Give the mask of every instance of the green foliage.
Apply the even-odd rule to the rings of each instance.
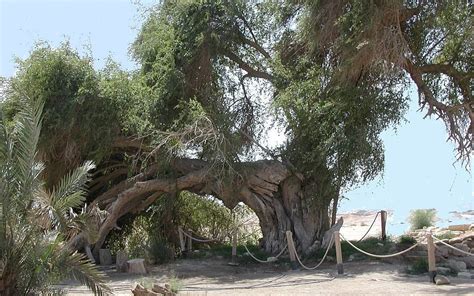
[[[436,219],[436,209],[418,209],[411,211],[411,212],[408,218],[408,221],[411,225],[411,229],[414,230],[418,229],[422,229],[426,227],[434,226]]]
[[[120,232],[113,232],[108,239],[107,246],[114,253],[120,250],[125,250],[131,258],[144,258],[151,263],[165,263],[174,258],[175,252],[164,239],[162,239],[156,228],[153,227],[153,223],[149,216],[150,215],[141,215],[134,219],[131,223],[127,223]]]
[[[428,262],[426,258],[417,258],[414,263],[409,267],[408,272],[408,273],[413,274],[422,274],[428,272]]]
[[[245,238],[246,242],[255,244],[261,235],[259,228],[249,224],[249,217],[252,217],[252,212],[245,206],[240,204],[231,212],[219,201],[214,198],[201,197],[188,192],[182,192],[177,199],[173,196],[160,198],[143,214],[136,217],[129,217],[130,221],[123,221],[122,231],[114,231],[108,239],[107,244],[114,254],[124,248],[130,256],[145,258],[150,262],[159,263],[165,263],[174,258],[179,245],[176,233],[178,224],[185,230],[190,230],[199,237],[216,239],[216,242],[229,243],[231,238],[230,234],[234,229],[238,229],[240,238]],[[215,246],[214,252],[219,255],[222,248],[226,249],[231,246]],[[195,244],[194,248],[199,248],[199,244]]]
[[[92,159],[98,163],[111,153],[111,147],[117,137],[130,135],[139,136],[150,133],[149,112],[149,90],[141,83],[141,78],[121,70],[117,64],[109,60],[104,69],[98,72],[94,70],[92,56],[82,56],[66,42],[56,49],[45,43],[38,43],[26,60],[17,60],[18,68],[17,74],[10,81],[11,90],[6,95],[2,108],[7,116],[7,121],[12,121],[21,106],[20,102],[22,97],[44,104],[43,127],[38,147],[41,160],[46,164],[45,172],[48,188],[56,184],[62,175],[87,159]]]
[[[169,282],[170,288],[172,292],[177,294],[182,289],[184,285],[183,283],[176,275],[172,274],[169,280]]]
[[[443,240],[448,239],[448,240],[456,237],[457,236],[454,232],[450,231],[447,231],[436,235],[438,239]]]
[[[27,295],[46,291],[48,286],[67,278],[73,278],[88,286],[95,294],[101,295],[110,291],[105,284],[104,276],[84,255],[73,251],[68,244],[68,237],[76,231],[86,230],[90,225],[78,223],[79,220],[86,221],[91,218],[89,212],[76,213],[75,210],[82,205],[85,199],[85,184],[89,179],[87,173],[92,168],[92,163],[87,163],[73,171],[50,191],[46,190],[41,175],[43,164],[36,162],[37,146],[39,141],[42,103],[22,98],[21,107],[12,123],[14,128],[10,131],[6,129],[4,117],[0,112],[0,277],[2,281],[0,293],[4,295]]]
[[[310,56],[299,55],[289,59],[282,55],[275,73],[279,74],[278,94],[274,102],[276,109],[282,116],[287,127],[288,142],[281,148],[282,152],[305,176],[313,178],[319,183],[314,189],[319,191],[316,195],[320,197],[337,196],[341,188],[346,189],[372,179],[384,169],[384,150],[380,135],[382,131],[399,123],[406,109],[406,98],[402,92],[403,81],[402,77],[390,80],[377,76],[364,77],[355,85],[348,83],[339,86],[333,73],[328,73],[318,61],[314,61]]]
[[[412,245],[416,243],[417,242],[415,238],[411,236],[407,235],[401,235],[399,238],[399,243],[402,244],[408,244]]]
[[[357,243],[351,242],[361,249],[374,254],[379,254],[384,255],[389,254],[391,249],[393,248],[395,244],[389,236],[384,242],[380,238],[371,237]],[[356,250],[350,245],[347,242],[343,241],[341,243],[341,250],[344,257],[347,258],[351,255],[356,254],[366,258],[370,258]],[[315,255],[316,258],[322,258],[326,250],[318,250]],[[327,254],[335,258],[335,248],[332,248]]]
[[[214,238],[223,241],[231,241],[230,233],[235,229],[249,232],[243,233],[239,233],[240,236],[245,236],[249,242],[256,242],[260,235],[260,231],[255,228],[245,226],[247,221],[254,213],[246,206],[240,203],[231,211],[227,208],[217,199],[210,197],[201,197],[187,192],[183,192],[180,197],[180,202],[177,214],[179,220],[179,224],[185,229],[189,229],[203,237]]]
[[[459,158],[469,160],[472,141],[470,127],[472,123],[469,119],[469,110],[465,104],[472,100],[472,81],[474,65],[473,52],[474,32],[470,29],[474,22],[472,3],[461,1],[426,2],[414,1],[360,1],[356,0],[312,1],[293,3],[298,9],[291,21],[299,23],[298,31],[313,58],[327,57],[324,61],[326,68],[330,68],[341,79],[342,83],[359,80],[363,75],[379,75],[386,78],[394,77],[402,74],[410,78],[418,89],[420,98],[420,107],[426,109],[428,115],[434,115],[445,122],[450,139],[456,144]]]
[[[106,63],[105,68],[98,72],[100,97],[108,101],[110,105],[103,111],[116,112],[117,123],[121,128],[121,134],[129,136],[145,136],[153,130],[150,121],[151,90],[144,85],[143,78],[139,75],[122,70],[119,65],[109,58]]]
[[[258,105],[249,98],[243,99],[243,78],[239,66],[229,60],[229,56],[236,59],[234,55],[237,51],[239,56],[248,55],[249,59],[244,63],[258,67],[262,66],[261,60],[254,58],[256,50],[242,44],[249,36],[248,28],[243,28],[243,19],[250,24],[256,23],[263,24],[263,15],[257,16],[258,6],[247,1],[164,1],[149,12],[139,34],[132,46],[132,53],[141,66],[141,73],[153,93],[153,105],[151,111],[153,121],[157,129],[178,131],[187,125],[193,123],[192,117],[186,115],[188,110],[187,105],[193,100],[201,106],[213,126],[212,137],[220,137],[224,141],[216,141],[220,146],[204,144],[196,147],[201,158],[208,160],[217,159],[222,162],[222,153],[215,155],[215,151],[225,152],[225,158],[235,161],[253,144],[247,138],[242,136],[242,131],[253,136],[258,128],[256,117],[259,111]],[[252,32],[258,37],[262,37],[261,28]]]
[[[12,81],[12,85],[16,91],[16,96],[11,100],[16,101],[24,95],[35,101],[42,102],[45,107],[41,142],[39,148],[47,146],[63,137],[70,138],[73,134],[78,145],[83,143],[85,151],[93,151],[104,145],[103,141],[111,138],[112,131],[103,123],[110,122],[116,122],[114,108],[107,99],[100,96],[97,73],[93,70],[92,58],[88,56],[82,57],[66,43],[55,50],[45,43],[39,43],[26,60],[18,60],[18,73]],[[110,112],[94,112],[94,110],[107,110]]]

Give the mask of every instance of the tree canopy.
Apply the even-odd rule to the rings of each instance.
[[[100,247],[108,233],[124,215],[143,211],[161,196],[176,197],[182,189],[202,195],[215,195],[231,208],[241,201],[256,211],[264,236],[263,247],[271,253],[283,248],[281,230],[293,229],[299,246],[307,252],[319,246],[321,237],[329,226],[329,209],[332,204],[334,221],[339,197],[342,192],[374,178],[383,170],[384,152],[380,132],[398,124],[407,108],[407,89],[414,85],[420,93],[420,106],[445,122],[449,137],[457,146],[458,159],[468,163],[472,140],[472,39],[472,5],[463,2],[389,1],[292,1],[288,0],[248,1],[210,0],[175,1],[168,0],[151,7],[146,11],[141,29],[131,48],[132,57],[138,62],[139,70],[127,72],[110,60],[103,70],[94,70],[91,56],[81,56],[67,44],[55,49],[44,43],[37,45],[28,58],[18,63],[18,72],[10,81],[2,108],[13,119],[20,97],[45,103],[44,126],[40,143],[40,158],[45,162],[48,185],[53,186],[63,174],[87,159],[93,159],[99,164],[90,185],[89,202],[109,212],[109,216],[102,224],[96,249]],[[286,142],[270,150],[261,144],[269,126],[275,122],[285,128]]]

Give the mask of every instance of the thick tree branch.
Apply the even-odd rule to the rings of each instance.
[[[422,107],[427,103],[429,107],[427,115],[435,114],[442,118],[446,125],[449,135],[448,139],[452,139],[457,145],[458,155],[458,159],[467,159],[467,163],[469,163],[470,153],[472,142],[472,128],[474,117],[471,104],[459,106],[460,105],[453,106],[444,104],[436,99],[432,91],[424,81],[422,75],[424,73],[428,73],[425,71],[430,71],[438,73],[445,73],[440,71],[446,71],[450,72],[454,70],[448,68],[429,66],[425,66],[424,71],[426,72],[421,71],[419,67],[415,65],[408,59],[405,60],[404,68],[410,76],[416,85],[419,91],[423,96],[424,101],[420,101]],[[466,136],[461,133],[462,127],[459,123],[457,117],[462,116],[462,111],[466,111],[469,115],[470,121]],[[459,110],[462,106],[463,110]]]
[[[239,57],[237,55],[230,51],[224,51],[223,54],[232,61],[236,63],[240,68],[247,72],[247,75],[250,77],[260,78],[265,79],[269,81],[271,81],[275,78],[273,76],[263,71],[256,70],[253,68]]]
[[[468,103],[472,101],[472,93],[469,86],[470,80],[474,78],[474,73],[464,72],[457,70],[453,65],[447,64],[429,64],[425,65],[419,66],[417,68],[420,72],[424,73],[443,74],[447,75],[447,76],[451,77],[461,90],[464,102]]]
[[[244,44],[248,45],[256,50],[264,56],[265,58],[270,59],[271,59],[271,55],[258,43],[247,38],[241,33],[239,31],[239,35],[241,40]]]

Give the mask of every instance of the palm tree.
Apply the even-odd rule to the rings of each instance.
[[[105,276],[82,254],[73,251],[68,245],[68,239],[75,233],[84,230],[91,218],[90,212],[84,208],[79,211],[85,200],[85,185],[88,180],[88,171],[94,167],[90,161],[68,174],[53,190],[47,190],[41,177],[43,165],[37,161],[37,146],[40,133],[42,105],[26,98],[22,103],[22,109],[15,118],[13,125],[6,126],[4,118],[0,112],[0,295],[28,295],[51,291],[51,285],[67,278],[73,278],[88,286],[97,295],[109,294],[110,290],[105,284]]]

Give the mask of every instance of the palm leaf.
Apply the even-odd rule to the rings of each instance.
[[[61,179],[59,183],[53,190],[51,194],[52,196],[52,201],[54,206],[58,212],[64,212],[72,208],[76,208],[82,205],[85,200],[85,196],[87,192],[86,188],[86,184],[89,180],[89,171],[95,168],[94,164],[90,161],[86,161],[83,165],[77,168],[67,175]]]
[[[77,280],[88,287],[95,295],[107,295],[111,294],[111,289],[106,285],[105,280],[105,274],[99,271],[96,267],[85,255],[75,252],[71,254],[67,254],[67,253],[62,256],[62,264],[60,264],[66,268],[61,272],[64,274],[68,274],[72,278]]]
[[[15,166],[13,167],[16,171],[17,175],[17,181],[22,191],[22,195],[31,197],[34,190],[39,187],[40,181],[38,177],[44,167],[36,162],[36,152],[41,129],[41,115],[43,107],[43,103],[38,102],[28,99],[21,100],[22,108],[15,118],[16,123],[14,129],[14,141],[15,139],[14,156]],[[24,200],[24,204],[28,204],[31,200]]]

